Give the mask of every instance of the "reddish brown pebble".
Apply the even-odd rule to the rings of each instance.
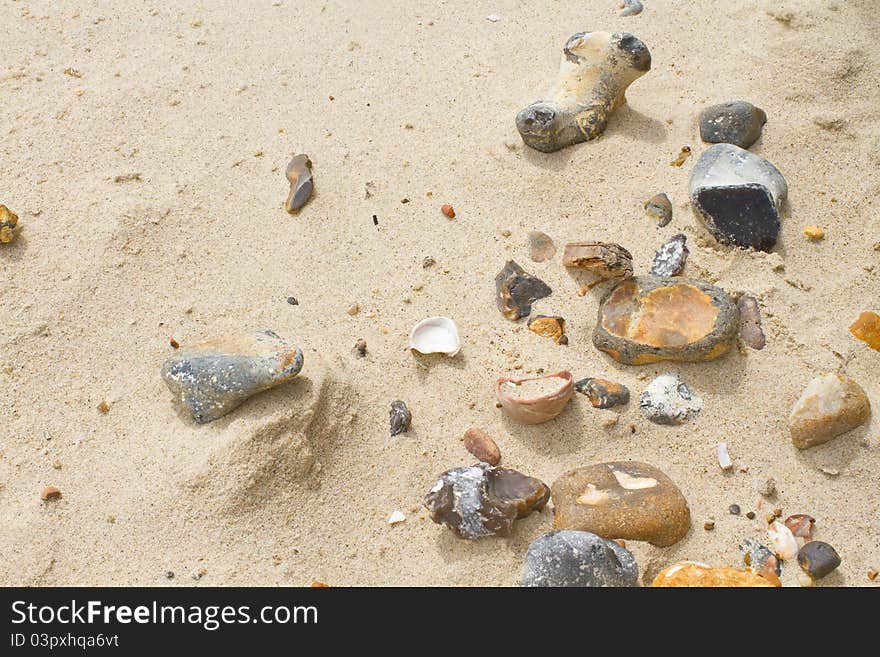
[[[704,529],[707,531],[714,530],[716,524],[712,521],[706,521],[704,524]]]
[[[867,571],[867,576],[870,581],[874,581],[880,573],[877,569],[871,569]]]
[[[796,537],[804,538],[806,543],[812,540],[812,531],[815,520],[811,516],[804,514],[797,514],[789,516],[785,519],[784,524],[792,533]]]
[[[447,217],[451,219],[455,218],[456,215],[453,206],[447,204],[441,205],[441,212]]]
[[[41,495],[41,499],[44,501],[55,500],[60,499],[62,496],[61,490],[56,487],[52,486],[48,486],[43,489]]]
[[[97,408],[101,413],[105,414],[109,412],[110,408],[106,401],[102,401],[97,407]]]
[[[170,339],[170,346],[175,349],[178,349],[180,345],[179,344],[172,336]]]
[[[464,447],[476,458],[493,466],[497,465],[500,461],[501,457],[500,451],[494,440],[484,431],[475,427],[471,427],[464,433]]]

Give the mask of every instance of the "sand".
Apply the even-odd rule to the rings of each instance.
[[[646,0],[642,15],[620,18],[616,2],[270,2],[57,2],[11,1],[0,5],[0,201],[19,213],[22,231],[15,245],[0,247],[0,526],[0,583],[30,585],[355,585],[515,585],[528,543],[553,524],[549,510],[520,521],[511,537],[466,542],[427,519],[419,504],[441,471],[473,462],[458,439],[469,425],[484,427],[498,442],[504,464],[551,483],[567,469],[602,461],[636,459],[660,467],[682,488],[693,514],[693,529],[678,545],[663,549],[630,542],[645,580],[683,557],[719,566],[741,564],[737,544],[749,537],[765,540],[767,506],[816,517],[816,537],[835,546],[844,562],[822,585],[869,585],[865,572],[880,567],[880,419],[808,452],[793,448],[786,428],[787,412],[811,377],[839,369],[858,381],[880,409],[880,356],[846,331],[862,310],[879,310],[880,124],[876,6],[871,0],[697,2]],[[578,298],[581,282],[560,265],[565,241],[617,241],[633,253],[637,274],[647,272],[655,249],[677,231],[689,235],[687,275],[759,297],[768,346],[704,364],[621,366],[593,348],[590,337],[602,288]],[[701,107],[733,99],[749,100],[767,111],[769,120],[752,151],[772,160],[791,188],[779,244],[770,255],[718,247],[687,206],[687,176],[702,149],[696,120]],[[650,46],[654,68],[632,86],[601,139],[548,155],[525,149],[514,126],[515,113],[550,87],[563,42],[576,30],[630,30]],[[225,418],[197,427],[176,409],[158,373],[172,337],[184,346],[226,333],[270,328],[302,346],[306,363],[298,381],[255,398]],[[638,395],[656,374],[675,370],[704,401],[703,413],[682,427],[652,426],[631,401],[613,428],[603,426],[616,411],[597,411],[579,394],[555,421],[537,426],[512,425],[496,409],[492,389],[496,377],[533,375],[539,368],[618,380]],[[571,344],[562,347],[502,317],[494,303],[494,276],[511,257],[554,289],[532,312],[564,316]],[[463,348],[456,358],[414,356],[405,348],[412,324],[434,314],[455,319]],[[302,151],[314,162],[315,195],[297,217],[284,213],[286,163]],[[643,201],[663,190],[673,199],[674,221],[662,230],[643,216]],[[540,265],[528,260],[527,234],[536,229],[551,235],[560,252]],[[389,438],[388,409],[394,399],[405,400],[414,417],[410,434]],[[770,476],[779,490],[752,521],[727,514],[733,502],[750,511]],[[736,469],[725,475],[716,464],[714,445],[727,440]],[[808,223],[825,228],[825,239],[811,242],[800,233]],[[39,493],[47,484],[61,488],[63,499],[44,504]],[[679,169],[668,165],[686,144],[695,152]],[[786,564],[781,580],[796,587],[797,564]],[[358,337],[369,344],[364,360],[351,351]],[[392,527],[385,521],[397,509],[406,521]],[[455,206],[454,221],[440,214],[444,202]]]

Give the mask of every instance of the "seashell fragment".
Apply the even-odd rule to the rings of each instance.
[[[570,37],[564,47],[554,90],[545,99],[533,103],[519,112],[516,117],[516,125],[525,144],[539,151],[550,152],[593,139],[602,133],[612,112],[626,102],[625,93],[630,84],[650,70],[651,55],[644,43],[630,33],[580,32]]]
[[[538,278],[526,272],[514,261],[510,260],[506,262],[504,267],[495,278],[496,292],[496,302],[499,309],[506,318],[513,320],[517,320],[530,314],[532,303],[539,299],[544,298],[552,294],[551,288]]]
[[[567,371],[561,371],[549,375],[519,379],[499,378],[495,385],[495,394],[508,416],[515,421],[525,424],[537,424],[551,420],[562,412],[573,393],[573,381],[571,373]]]
[[[435,523],[445,525],[461,538],[472,539],[495,535],[508,536],[516,519],[526,517],[534,511],[543,509],[550,497],[550,489],[541,481],[511,469],[494,467],[484,463],[472,466],[456,468],[442,473],[431,490],[426,496],[424,503]]]
[[[680,233],[671,237],[669,241],[663,244],[655,253],[650,272],[653,275],[670,277],[679,275],[683,272],[689,251],[686,245],[686,234]]]
[[[4,244],[11,243],[15,237],[19,217],[4,205],[0,204],[0,243]]]
[[[303,354],[299,348],[285,341],[272,331],[265,330],[244,334],[229,335],[203,342],[191,348],[180,349],[163,363],[161,376],[176,398],[188,408],[195,423],[208,423],[233,410],[251,396],[289,381],[299,373],[303,365]]]
[[[543,232],[537,231],[530,231],[527,236],[529,249],[529,258],[535,262],[543,262],[552,259],[556,253],[556,247],[551,238]]]
[[[290,190],[284,205],[286,210],[292,214],[297,212],[308,202],[313,190],[313,181],[311,168],[312,164],[308,156],[304,154],[294,156],[288,165],[286,171],[286,176],[290,184]]]
[[[671,202],[666,193],[660,193],[655,195],[645,202],[644,207],[646,215],[654,220],[658,227],[664,227],[671,222],[673,214],[673,210]]]
[[[407,432],[410,428],[412,420],[412,415],[405,403],[401,400],[396,400],[391,403],[391,408],[389,413],[391,437]]]
[[[730,471],[734,467],[728,451],[726,442],[721,442],[716,444],[716,450],[719,467],[725,471]]]
[[[460,350],[460,342],[457,328],[453,320],[438,316],[424,319],[415,325],[411,331],[409,345],[411,349],[423,354],[441,353],[451,357],[455,356]]]
[[[540,336],[553,338],[556,344],[567,344],[568,340],[564,333],[565,329],[565,322],[564,318],[557,316],[550,316],[538,315],[529,319],[527,324],[529,329],[534,333]]]

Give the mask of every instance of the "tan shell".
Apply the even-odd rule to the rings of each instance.
[[[525,424],[536,424],[548,421],[560,414],[571,397],[574,391],[572,374],[567,371],[561,371],[549,375],[519,379],[499,378],[495,385],[495,394],[508,416],[515,421]],[[548,379],[558,378],[560,384],[558,388],[548,393],[533,398],[523,399],[509,393],[510,386],[518,386],[525,382]]]

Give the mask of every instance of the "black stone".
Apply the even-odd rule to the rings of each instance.
[[[780,227],[779,215],[769,191],[762,184],[718,187],[704,187],[699,190],[694,199],[697,208],[707,219],[707,227],[720,242],[746,248],[768,251],[775,245],[779,235]]]

